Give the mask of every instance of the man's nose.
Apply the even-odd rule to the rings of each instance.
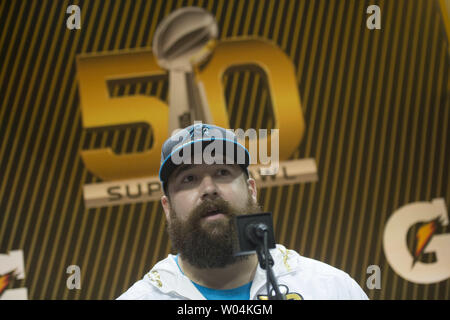
[[[213,199],[217,197],[218,195],[218,191],[217,186],[214,181],[212,177],[206,174],[203,178],[201,183],[201,187],[202,199],[209,198]]]

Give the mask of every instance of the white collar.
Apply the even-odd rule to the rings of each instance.
[[[205,300],[205,298],[198,290],[189,278],[182,273],[175,260],[175,255],[169,254],[167,258],[158,262],[146,276],[157,289],[166,294],[173,293],[188,299],[199,300]],[[277,244],[275,249],[271,249],[270,252],[274,260],[273,271],[276,277],[282,276],[292,272],[298,271],[299,267],[299,259],[295,258],[300,256],[294,251],[286,249],[284,246]],[[250,292],[250,299],[253,299],[260,288],[266,284],[266,271],[259,266],[258,264],[252,284]]]

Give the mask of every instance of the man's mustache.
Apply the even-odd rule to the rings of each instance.
[[[191,215],[192,218],[196,219],[200,219],[213,214],[217,213],[221,213],[228,216],[234,216],[233,210],[228,201],[221,198],[218,198],[210,200],[212,199],[205,200],[194,209]]]

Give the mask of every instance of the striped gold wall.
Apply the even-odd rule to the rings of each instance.
[[[400,0],[224,1],[99,1],[4,1],[0,5],[0,253],[23,249],[25,255],[26,279],[13,281],[9,287],[28,287],[29,299],[111,299],[117,297],[170,251],[170,243],[165,232],[165,222],[159,202],[137,204],[85,210],[82,195],[82,185],[101,181],[85,169],[80,157],[80,150],[108,146],[120,153],[146,150],[152,143],[151,133],[144,127],[125,128],[113,131],[87,131],[82,128],[79,96],[77,90],[75,57],[79,54],[149,47],[157,24],[174,9],[190,5],[204,7],[216,16],[221,39],[243,36],[257,36],[272,40],[288,55],[294,64],[307,128],[304,139],[292,158],[314,158],[318,166],[319,182],[260,189],[260,203],[274,213],[277,238],[280,242],[306,256],[321,260],[344,270],[356,279],[372,299],[449,299],[450,279],[431,285],[414,284],[398,276],[387,263],[382,248],[382,235],[387,219],[395,210],[408,203],[442,197],[450,209],[450,146],[449,45],[438,1]],[[230,72],[225,79],[228,108],[232,128],[272,128],[273,122],[267,89],[261,74],[250,71]],[[156,82],[111,86],[111,93],[116,96],[140,93],[167,99],[167,78]],[[373,264],[380,265],[383,285],[379,291],[366,288],[366,267]],[[382,30],[366,29],[366,8],[373,3],[381,7]],[[66,9],[69,4],[79,4],[82,13],[81,30],[68,30]],[[82,273],[81,290],[68,290],[66,268],[71,264],[79,265]]]

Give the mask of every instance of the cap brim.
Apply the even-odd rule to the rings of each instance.
[[[214,141],[223,141],[224,145],[222,150],[224,151],[223,154],[226,155],[226,145],[232,144],[233,146],[234,164],[240,165],[243,170],[246,171],[248,166],[250,163],[250,156],[248,151],[246,148],[236,141],[231,140],[227,139],[198,139],[185,144],[173,150],[166,158],[163,162],[160,168],[159,175],[160,181],[167,182],[169,178],[171,173],[179,166],[185,164],[190,164],[190,158],[188,163],[177,163],[177,164],[172,161],[172,156],[176,153],[181,154],[185,149],[189,148],[193,148],[193,144],[202,143],[202,153],[205,147]],[[242,151],[244,155],[244,159],[240,159],[238,155],[242,155]]]

